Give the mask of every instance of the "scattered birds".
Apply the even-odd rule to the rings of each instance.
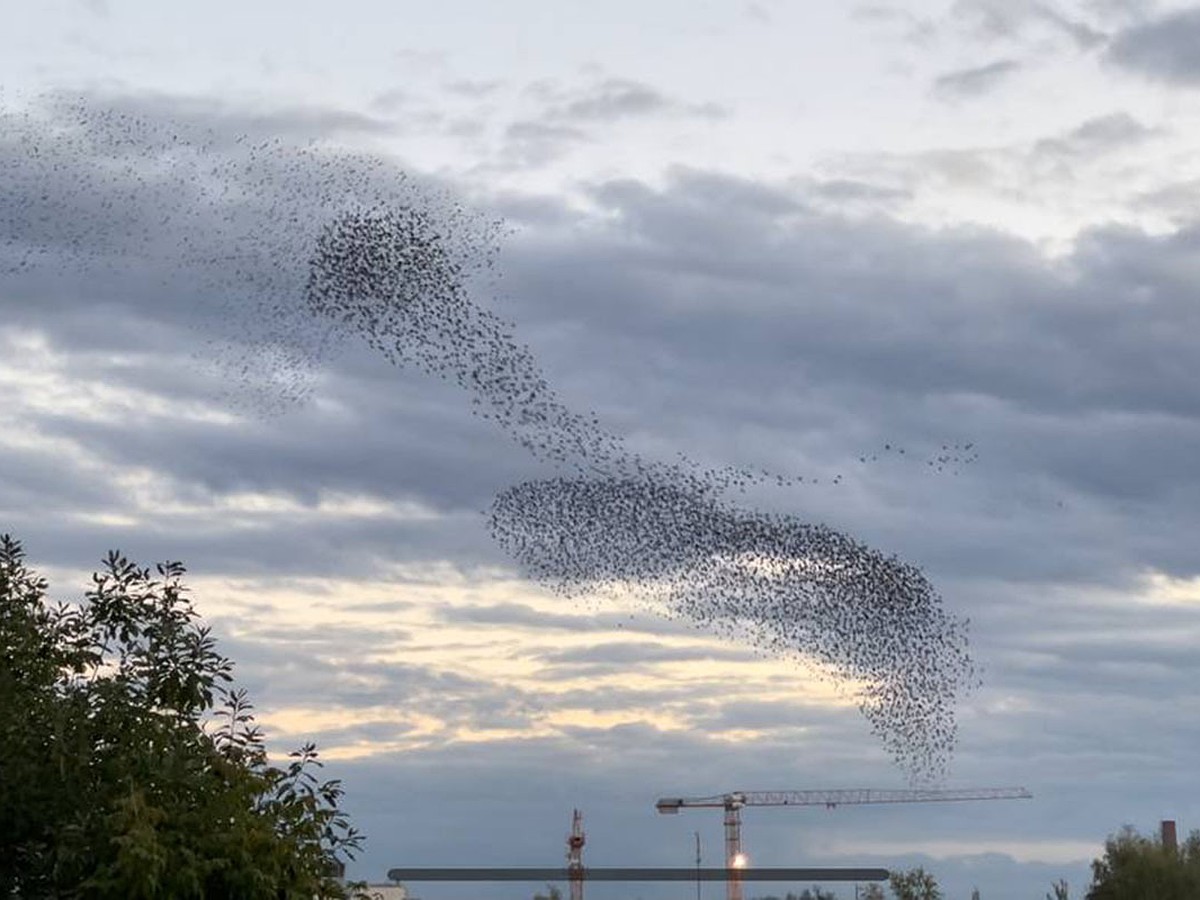
[[[347,340],[360,340],[389,362],[453,382],[468,394],[473,413],[491,422],[551,469],[547,477],[511,486],[497,495],[486,516],[494,539],[528,575],[569,597],[631,591],[653,610],[775,654],[810,656],[859,689],[859,707],[890,756],[915,781],[933,781],[945,774],[956,741],[955,704],[974,679],[965,623],[945,612],[938,594],[921,570],[823,525],[737,506],[727,498],[752,488],[818,485],[824,480],[738,467],[706,468],[682,452],[670,461],[644,458],[602,425],[595,413],[575,411],[554,389],[513,327],[474,299],[494,274],[500,224],[471,212],[447,195],[414,186],[387,161],[318,144],[245,136],[82,99],[52,95],[27,108],[0,112],[0,275],[16,286],[31,270],[73,270],[102,285],[106,276],[141,286],[152,273],[155,297],[194,306],[198,318],[224,325],[206,347],[231,385],[230,399],[269,414],[307,398],[324,363]],[[931,472],[956,472],[977,458],[973,444],[946,444],[925,462]],[[857,458],[861,464],[906,450],[887,444]]]

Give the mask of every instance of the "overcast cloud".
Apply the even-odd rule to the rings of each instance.
[[[1108,59],[1115,64],[1147,77],[1185,87],[1194,87],[1200,83],[1200,62],[1193,51],[1200,36],[1200,8],[1188,7],[1129,27],[1116,35],[1106,53]]]
[[[1196,10],[1115,4],[904,3],[836,13],[762,3],[731,18],[667,4],[641,24],[633,4],[591,29],[514,7],[519,32],[463,0],[410,22],[401,53],[339,12],[340,45],[314,34],[293,45],[250,19],[223,52],[195,20],[195,51],[174,46],[177,22],[150,4],[92,4],[91,35],[76,32],[77,3],[50,4],[21,36],[0,38],[5,113],[17,116],[0,139],[0,528],[18,536],[64,598],[82,590],[87,569],[113,546],[144,561],[181,558],[277,749],[316,739],[370,842],[353,873],[376,880],[395,865],[559,864],[572,806],[584,809],[590,864],[686,865],[699,828],[708,860],[719,857],[719,815],[655,816],[655,797],[740,789],[897,786],[903,781],[854,707],[853,685],[672,620],[629,595],[565,601],[526,581],[489,538],[482,513],[498,490],[551,472],[473,413],[467,394],[347,341],[285,370],[251,352],[271,329],[251,282],[286,300],[304,273],[293,268],[338,193],[321,194],[324,151],[364,153],[354,176],[369,194],[505,218],[496,281],[476,284],[476,299],[508,320],[571,408],[590,411],[647,458],[755,467],[806,478],[799,488],[754,487],[734,502],[822,522],[923,567],[953,613],[967,617],[983,685],[963,702],[952,785],[1026,784],[1037,800],[928,809],[748,810],[745,843],[762,865],[927,865],[954,897],[1039,898],[1061,876],[1082,894],[1089,860],[1121,824],[1200,826],[1194,747],[1200,744],[1200,564],[1200,380],[1196,376],[1200,231],[1193,115],[1178,104],[1197,80],[1185,61]],[[137,167],[138,154],[62,128],[81,109],[150,123],[135,148],[173,128],[196,152],[194,170]],[[250,159],[245,146],[278,140],[282,150]],[[475,11],[474,27],[458,31],[441,20]],[[394,15],[361,0],[358,19]],[[1050,36],[1034,68],[1025,49]],[[231,80],[210,76],[225,51]]]
[[[934,84],[935,91],[950,97],[971,97],[980,95],[992,90],[1022,67],[1019,62],[1009,59],[1003,59],[981,66],[952,71],[937,77]]]

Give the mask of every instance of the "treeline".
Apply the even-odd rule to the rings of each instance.
[[[1107,839],[1103,856],[1092,861],[1092,882],[1082,893],[1074,894],[1065,880],[1055,882],[1044,895],[1044,900],[1195,900],[1200,900],[1200,831],[1194,831],[1183,841],[1174,846],[1165,845],[1159,836],[1145,836],[1129,825]],[[891,874],[887,890],[878,884],[857,887],[853,896],[857,900],[949,900],[933,876],[921,867]],[[814,886],[798,893],[790,892],[783,896],[766,895],[753,900],[845,900],[837,892]],[[986,895],[976,888],[968,900],[987,900]]]

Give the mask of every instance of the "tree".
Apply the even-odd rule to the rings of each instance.
[[[334,877],[336,863],[358,851],[363,840],[337,806],[343,794],[339,781],[319,781],[313,771],[321,765],[311,743],[292,753],[285,766],[271,764],[245,692],[232,686],[232,662],[220,654],[187,597],[181,563],[159,564],[156,577],[113,551],[80,604],[49,604],[46,581],[27,568],[21,544],[4,534],[0,538],[0,810],[0,897],[130,898],[136,900],[167,898],[334,898],[348,895]]]
[[[1200,832],[1194,832],[1176,849],[1164,847],[1158,839],[1143,836],[1131,827],[1127,826],[1106,841],[1104,856],[1092,862],[1093,880],[1086,896],[1089,900],[1192,900],[1200,895]]]
[[[942,894],[935,879],[921,867],[904,872],[893,872],[890,877],[890,886],[898,900],[941,900]]]
[[[1069,885],[1064,879],[1060,879],[1052,884],[1052,893],[1047,893],[1046,900],[1069,900]]]
[[[884,889],[879,884],[873,883],[869,883],[857,896],[864,900],[886,900]]]

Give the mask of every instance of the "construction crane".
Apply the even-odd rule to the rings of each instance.
[[[683,808],[715,808],[724,810],[725,856],[727,871],[727,900],[742,900],[742,883],[739,872],[748,864],[741,845],[741,809],[748,806],[823,806],[830,809],[843,805],[1013,799],[1029,799],[1033,796],[1025,788],[1014,788],[890,790],[886,789],[845,789],[833,790],[732,792],[715,796],[684,798],[661,798],[655,803],[659,814],[676,814]]]
[[[567,839],[567,868],[569,883],[570,900],[583,900],[583,871],[582,853],[585,842],[585,834],[582,827],[582,813],[576,808],[573,812],[572,827]]]

